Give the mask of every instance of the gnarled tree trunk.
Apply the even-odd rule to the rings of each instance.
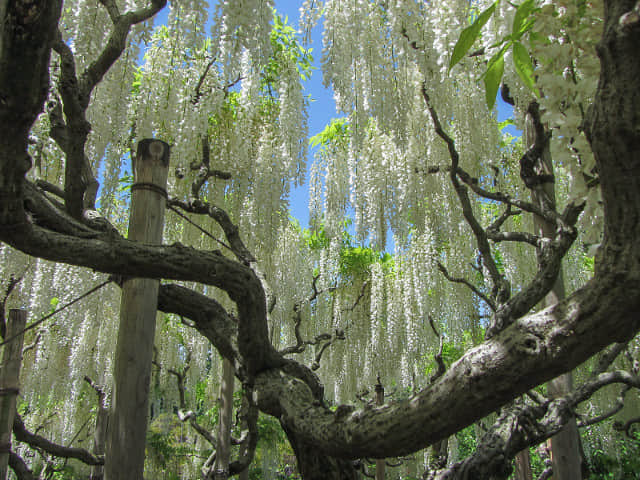
[[[360,475],[353,461],[332,457],[322,453],[316,446],[299,441],[294,432],[284,425],[283,428],[295,453],[300,473],[305,480],[356,480],[360,479]]]

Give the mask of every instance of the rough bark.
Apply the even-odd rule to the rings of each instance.
[[[21,457],[15,453],[11,451],[9,461],[9,465],[13,471],[16,476],[18,480],[36,480],[36,478]]]
[[[417,450],[444,438],[491,413],[518,395],[576,366],[613,341],[633,335],[640,325],[640,319],[636,313],[640,307],[640,285],[627,284],[621,289],[618,276],[607,275],[589,284],[559,304],[519,320],[483,344],[470,350],[439,379],[410,399],[378,408],[357,410],[339,409],[334,413],[314,403],[314,398],[304,383],[295,379],[286,380],[276,371],[262,372],[256,379],[256,389],[262,393],[259,404],[262,410],[285,420],[301,439],[328,454],[346,458],[401,456]]]
[[[587,400],[598,390],[613,383],[621,383],[634,388],[640,387],[640,376],[624,371],[614,371],[610,372],[597,373],[567,396],[551,400],[545,399],[539,403],[528,405],[522,402],[516,402],[502,410],[497,420],[482,437],[473,455],[462,461],[457,463],[438,473],[434,478],[438,480],[471,479],[506,479],[510,477],[512,469],[511,458],[525,447],[539,444],[558,433],[573,417],[576,406]]]
[[[298,465],[298,469],[305,480],[359,480],[360,476],[356,466],[355,462],[349,460],[341,459],[325,453],[314,445],[303,441],[299,441],[295,431],[289,429],[286,423],[282,423],[283,428],[294,451]]]
[[[4,230],[11,229],[22,230],[28,227],[23,204],[23,185],[25,173],[31,168],[32,161],[27,152],[28,133],[37,115],[41,112],[47,95],[49,83],[49,60],[56,27],[60,16],[62,0],[41,0],[32,2],[3,1],[4,14],[1,20],[0,57],[0,124],[2,131],[0,138],[0,224]]]

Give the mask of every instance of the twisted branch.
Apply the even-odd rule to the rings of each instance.
[[[62,33],[58,29],[53,48],[59,54],[61,74],[58,87],[63,102],[64,120],[55,101],[49,107],[49,112],[52,123],[51,136],[64,152],[66,157],[64,190],[66,209],[74,218],[81,219],[84,210],[95,210],[95,203],[98,187],[98,183],[93,174],[89,160],[84,151],[85,146],[91,127],[86,118],[86,113],[93,90],[124,51],[131,27],[152,17],[167,4],[167,0],[152,0],[149,6],[121,14],[114,0],[100,0],[101,4],[105,7],[113,24],[111,33],[104,48],[98,57],[78,76],[76,71],[74,54],[62,37]]]
[[[437,264],[438,268],[448,281],[455,283],[459,283],[466,286],[475,294],[480,298],[488,305],[491,310],[495,312],[497,308],[495,304],[490,298],[480,291],[477,287],[467,280],[461,277],[457,277],[451,276],[446,268],[442,263],[438,261]]]
[[[17,412],[13,424],[13,432],[17,440],[21,442],[26,443],[31,447],[35,449],[40,449],[56,457],[63,458],[74,458],[88,465],[104,465],[104,458],[100,456],[95,456],[88,451],[82,448],[72,447],[67,447],[56,444],[45,438],[37,434],[30,432],[26,427],[20,415]]]

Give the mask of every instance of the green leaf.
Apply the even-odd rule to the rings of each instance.
[[[454,48],[451,59],[450,58],[449,70],[461,60],[474,43],[479,36],[481,28],[485,25],[495,10],[497,2],[489,7],[477,17],[473,24],[463,30]]]
[[[513,60],[516,71],[525,85],[537,96],[539,96],[538,92],[535,86],[534,69],[528,50],[519,42],[513,44]]]
[[[59,302],[59,299],[56,297],[54,297],[50,299],[50,306],[54,309],[58,306]]]
[[[533,0],[527,0],[520,5],[519,5],[516,11],[513,22],[512,31],[514,38],[518,38],[528,29],[532,26],[533,22],[525,22],[534,10],[535,5]]]
[[[547,45],[550,44],[550,40],[546,37],[538,32],[532,31],[529,35],[529,40],[532,44],[534,43],[538,43],[543,45]]]
[[[487,70],[484,76],[484,80],[487,105],[489,109],[492,109],[495,103],[498,90],[504,71],[504,54],[505,48],[503,48],[493,56],[489,62]]]
[[[513,119],[509,118],[502,122],[499,122],[498,126],[500,130],[501,130],[508,126],[512,126],[515,125]]]

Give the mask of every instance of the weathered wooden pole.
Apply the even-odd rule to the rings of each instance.
[[[216,460],[214,464],[214,470],[212,478],[215,480],[228,480],[229,474],[231,435],[231,425],[233,413],[234,369],[232,362],[225,358],[223,362],[223,371],[220,392],[219,419],[219,426],[217,436],[217,441]]]
[[[26,310],[10,309],[5,339],[14,339],[4,346],[0,376],[0,480],[6,480],[13,425],[16,409],[16,400],[19,390],[19,378],[22,356],[24,336],[23,332],[26,324],[27,314]]]
[[[244,416],[249,412],[249,403],[246,392],[243,396],[241,408],[245,413],[242,420],[241,425],[242,430],[249,429],[249,423],[247,420],[248,415]],[[247,456],[249,452],[249,442],[247,439],[240,447],[238,454],[238,458],[243,458]],[[238,474],[238,480],[249,480],[249,475],[250,465],[248,465],[247,468]]]
[[[380,381],[380,377],[378,377],[377,382],[375,386],[376,400],[376,405],[380,406],[384,404],[384,388]],[[376,471],[375,480],[384,480],[385,476],[385,459],[376,459]]]
[[[110,480],[142,480],[143,476],[148,412],[148,400],[156,320],[159,279],[131,278],[123,281],[121,302],[120,321],[114,361],[114,382],[111,410],[107,434],[105,466],[105,479]],[[139,142],[137,154],[133,159],[134,183],[132,187],[131,209],[129,227],[129,240],[150,244],[161,244],[166,200],[166,189],[169,161],[169,145],[159,140],[146,139]]]
[[[515,480],[532,480],[532,473],[530,455],[529,449],[524,449],[517,454],[515,458]]]
[[[575,417],[573,417],[558,434],[551,438],[551,453],[554,480],[582,480],[580,444],[580,439]],[[542,208],[545,204],[552,207],[556,206],[553,163],[548,142],[546,142],[539,160],[534,166],[535,174],[548,180],[534,186],[531,190],[532,203]],[[572,372],[568,372],[548,382],[547,387],[548,393],[551,398],[556,398],[570,393],[573,388],[573,381]],[[540,304],[542,308],[556,304],[565,297],[562,267],[553,287]],[[540,216],[533,215],[535,234],[542,238],[553,238],[557,227]],[[525,127],[524,134],[527,148],[531,147],[536,141],[536,130],[535,119],[530,111],[525,118]]]
[[[94,383],[87,375],[84,380],[93,388],[97,395],[98,405],[93,442],[93,451],[94,455],[104,455],[105,449],[109,412],[106,401],[106,395],[103,388]],[[104,465],[91,466],[89,480],[104,480]]]

